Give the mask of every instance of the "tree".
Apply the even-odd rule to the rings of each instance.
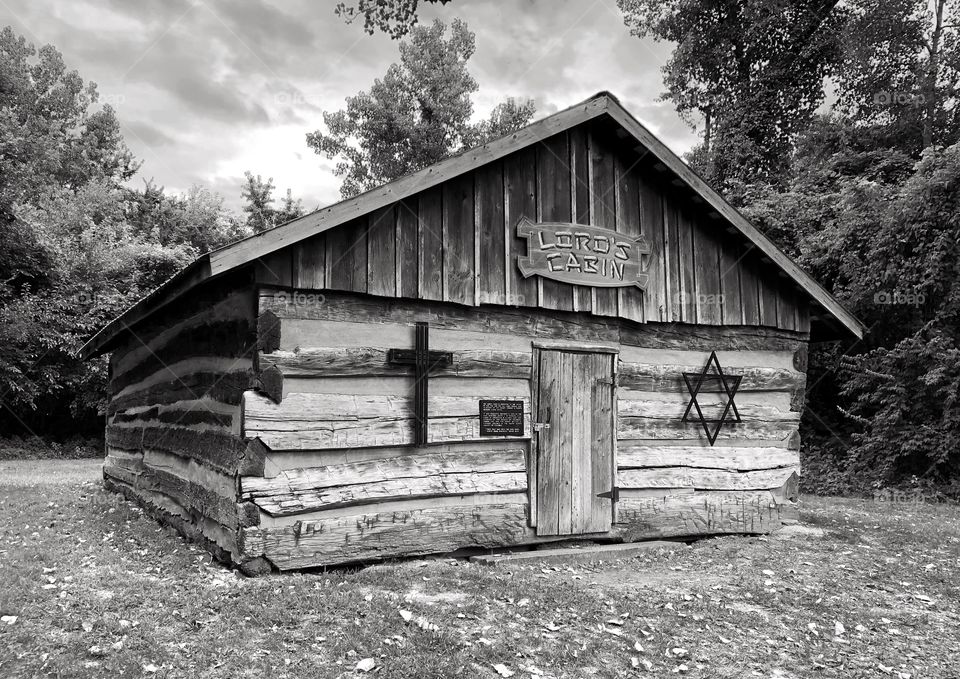
[[[133,176],[138,165],[123,141],[115,114],[108,105],[96,111],[97,96],[96,85],[86,82],[74,71],[68,71],[59,52],[49,45],[37,50],[6,26],[0,32],[0,242],[6,244],[0,256],[0,281],[12,286],[15,291],[23,287],[47,284],[54,251],[30,227],[18,219],[18,212],[51,184],[77,189],[90,181],[102,179],[117,185]]]
[[[667,90],[663,97],[673,102],[679,114],[692,124],[703,123],[703,144],[690,156],[695,165],[714,185],[730,194],[739,183],[777,182],[787,168],[796,135],[807,126],[823,100],[823,81],[839,59],[839,39],[844,14],[832,0],[617,0],[631,33],[677,44],[663,71]]]
[[[350,24],[362,15],[364,21],[364,28],[367,33],[372,35],[377,30],[384,32],[394,39],[402,38],[416,25],[419,0],[358,0],[357,5],[348,5],[342,2],[338,3],[335,10],[336,14]],[[452,0],[424,0],[433,4],[446,4]]]
[[[416,26],[410,33],[410,39],[400,43],[400,62],[390,66],[383,78],[376,80],[370,90],[348,98],[346,109],[335,112],[323,112],[327,132],[315,131],[307,135],[307,145],[316,152],[331,159],[338,158],[335,174],[344,178],[340,193],[346,198],[427,166],[467,146],[483,143],[491,137],[510,132],[529,122],[534,112],[533,103],[508,102],[497,107],[489,120],[473,125],[470,121],[473,114],[471,96],[479,87],[466,68],[475,48],[474,34],[459,20],[453,21],[449,38],[445,37],[447,26],[438,20],[429,27]]]
[[[844,32],[844,66],[837,71],[840,107],[863,125],[888,128],[892,143],[919,159],[920,150],[935,144],[950,145],[960,137],[960,4],[943,0],[853,0],[850,4],[851,17]]]
[[[253,233],[258,233],[301,216],[304,214],[301,200],[294,200],[289,188],[283,200],[279,211],[273,207],[274,200],[273,195],[275,188],[272,177],[264,181],[260,175],[255,176],[248,170],[245,174],[246,182],[242,189],[242,196],[246,202],[242,209],[247,215],[246,223]]]

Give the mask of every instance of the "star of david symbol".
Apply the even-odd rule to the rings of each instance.
[[[715,350],[710,356],[701,373],[694,373],[682,372],[683,378],[691,397],[681,421],[686,422],[696,421],[691,417],[691,408],[695,409],[697,417],[712,447],[721,429],[732,410],[732,422],[742,422],[734,400],[742,379],[742,375],[726,375],[721,368]],[[722,391],[727,397],[722,413],[718,419],[705,418],[697,398],[702,387],[709,383],[718,383]],[[712,364],[715,368],[715,374],[708,373]],[[711,431],[710,424],[716,424],[715,428]]]

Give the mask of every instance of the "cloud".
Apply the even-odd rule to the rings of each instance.
[[[381,34],[367,36],[360,22],[348,26],[333,14],[334,3],[294,0],[284,2],[217,0],[71,0],[4,0],[0,7],[0,24],[11,23],[33,43],[51,43],[61,50],[69,67],[99,84],[102,101],[116,107],[129,145],[145,162],[140,173],[175,191],[199,182],[223,194],[226,204],[238,210],[244,170],[274,177],[278,197],[289,187],[311,207],[337,200],[340,180],[332,175],[333,163],[307,149],[304,134],[321,126],[321,112],[343,108],[345,98],[369,87],[398,57],[398,43]],[[475,99],[475,117],[486,117],[494,106],[509,97],[534,98],[540,118],[604,90],[610,91],[677,152],[684,153],[697,138],[667,103],[657,101],[663,89],[661,69],[671,47],[630,36],[614,0],[517,0],[511,4],[486,0],[455,0],[447,5],[423,4],[422,20],[463,18],[476,33],[477,50],[470,67],[481,88]]]

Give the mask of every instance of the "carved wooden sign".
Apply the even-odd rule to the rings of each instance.
[[[517,224],[517,236],[527,238],[527,256],[518,256],[519,269],[524,277],[535,275],[567,283],[595,287],[622,287],[635,286],[644,289],[648,280],[646,259],[650,253],[650,246],[642,236],[629,236],[609,229],[572,223],[541,222],[536,224],[525,218]]]

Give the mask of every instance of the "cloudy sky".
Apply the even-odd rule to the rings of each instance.
[[[245,170],[273,177],[281,195],[289,187],[309,208],[337,201],[339,181],[332,173],[333,163],[307,149],[304,136],[321,125],[321,111],[341,109],[345,98],[369,87],[398,57],[397,43],[382,35],[368,36],[360,24],[346,25],[333,14],[334,0],[69,0],[0,0],[0,25],[8,24],[36,45],[52,43],[63,53],[68,66],[98,84],[102,99],[117,108],[127,142],[144,163],[138,180],[151,178],[171,191],[182,191],[199,182],[221,193],[231,207],[239,207],[241,179]],[[608,89],[675,151],[683,154],[695,140],[695,135],[658,96],[663,90],[660,70],[670,48],[630,36],[614,0],[455,0],[444,7],[426,6],[420,20],[463,18],[476,34],[477,51],[469,65],[481,88],[475,97],[476,116],[486,116],[495,104],[510,96],[533,97],[542,116]]]

